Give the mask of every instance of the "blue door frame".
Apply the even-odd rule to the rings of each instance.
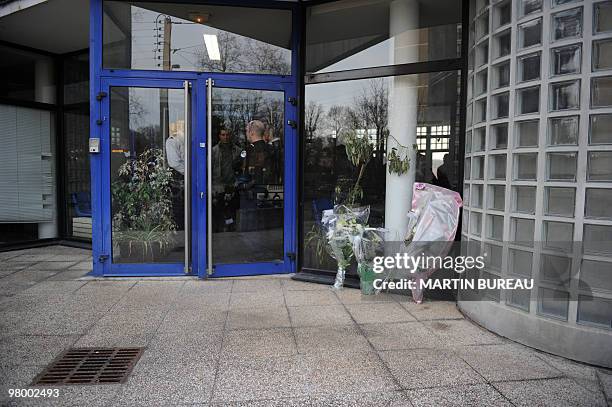
[[[284,261],[246,264],[224,264],[216,266],[212,277],[219,277],[286,273],[295,272],[296,262],[293,253],[297,253],[297,181],[298,137],[297,130],[288,123],[298,121],[297,107],[288,100],[297,100],[299,32],[298,8],[294,5],[274,6],[281,8],[288,8],[293,11],[292,74],[287,76],[255,74],[236,74],[160,71],[104,69],[102,65],[102,0],[90,0],[90,138],[100,138],[100,153],[90,154],[91,169],[93,274],[99,276],[184,276],[184,264],[114,264],[112,260],[110,186],[110,86],[127,86],[182,89],[184,81],[191,82],[191,152],[192,162],[191,205],[192,210],[191,235],[191,262],[192,274],[206,279],[206,192],[206,161],[207,147],[201,148],[206,142],[206,80],[211,77],[215,87],[219,87],[283,91],[285,96],[285,150]],[[240,6],[240,4],[227,1],[223,4]],[[241,5],[252,6],[257,2],[252,2]]]

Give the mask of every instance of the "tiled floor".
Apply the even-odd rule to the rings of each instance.
[[[326,286],[296,282],[285,276],[204,281],[189,278],[100,280],[85,276],[90,268],[90,253],[64,246],[0,253],[0,405],[122,406],[127,405],[165,406],[172,405],[339,406],[547,406],[605,406],[612,402],[612,373],[528,349],[490,333],[464,319],[452,302],[430,302],[418,305],[401,296],[362,297],[357,290],[330,291]],[[8,388],[26,388],[38,372],[66,348],[75,346],[143,346],[147,347],[126,385],[74,386],[61,387],[59,399],[10,399]]]

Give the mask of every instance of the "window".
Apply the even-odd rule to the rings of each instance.
[[[484,157],[482,156],[476,156],[478,157],[473,157],[472,162],[472,179],[475,180],[482,180],[484,177]]]
[[[531,214],[535,213],[535,207],[536,187],[526,186],[513,186],[514,195],[513,212]]]
[[[583,260],[580,270],[580,287],[584,289],[592,289],[592,288],[612,291],[612,280],[610,277],[612,274],[612,262],[589,260]]]
[[[574,81],[552,83],[550,86],[550,109],[554,111],[561,110],[578,109],[580,106],[580,80]]]
[[[537,153],[523,153],[521,154],[515,154],[515,180],[537,180]]]
[[[534,147],[538,146],[539,122],[538,120],[531,120],[525,121],[515,122],[516,140],[516,147]]]
[[[575,181],[577,164],[577,153],[574,152],[566,153],[557,152],[559,153],[547,153],[547,179],[550,181]]]
[[[0,45],[0,85],[0,96],[6,98],[11,99],[52,104],[56,103],[56,92],[54,68],[54,61],[51,57]]]
[[[585,224],[583,231],[583,249],[584,253],[600,255],[612,255],[612,226],[606,225]]]
[[[551,67],[552,75],[563,75],[567,74],[580,73],[581,69],[581,45],[571,45],[569,46],[556,48],[551,50]]]
[[[602,40],[593,41],[592,56],[592,68],[594,71],[601,70],[612,69],[612,39],[606,39]]]
[[[594,188],[586,188],[586,194],[585,215],[590,218],[612,219],[612,189]]]
[[[470,206],[476,208],[482,208],[483,202],[483,187],[482,185],[474,184],[472,186]]]
[[[476,39],[477,41],[489,34],[489,13],[485,12],[477,19],[475,27],[476,31]]]
[[[105,68],[130,69],[248,73],[287,75],[291,74],[291,51],[292,15],[291,10],[236,7],[209,5],[162,3],[126,3],[118,1],[103,1],[103,64]],[[168,49],[172,52],[164,51],[164,37],[168,33],[170,43]],[[154,42],[153,33],[160,33]]]
[[[508,86],[510,81],[510,63],[511,62],[507,61],[493,66],[494,78],[495,76],[494,83],[494,87],[499,88]]]
[[[570,116],[568,117],[565,116],[561,117],[549,118],[549,145],[578,145],[579,116]]]
[[[541,44],[542,38],[542,20],[543,19],[539,18],[519,25],[518,28],[518,44],[519,48],[525,48]]]
[[[552,317],[567,320],[568,316],[569,300],[569,293],[564,291],[555,290],[543,287],[540,287],[538,295],[538,314]]]
[[[306,21],[306,73],[319,73],[380,66],[440,60],[459,57],[460,48],[461,2],[446,3],[444,13],[428,11],[429,5],[419,2],[410,3],[407,7],[402,7],[405,3],[371,0],[360,1],[342,0],[308,7]],[[480,38],[488,32],[488,12],[478,23],[475,37]],[[251,17],[236,20],[243,24]],[[268,29],[277,22],[264,26]]]
[[[552,41],[556,41],[571,38],[578,38],[582,36],[582,8],[580,7],[556,13],[552,15],[551,33]]]
[[[486,135],[486,128],[484,127],[478,127],[480,128],[475,128],[473,132],[472,149],[475,152],[483,151],[485,149]]]
[[[602,1],[594,4],[594,28],[593,26],[594,33],[601,33],[608,32],[612,31],[612,1]]]
[[[546,187],[545,190],[546,197],[545,212],[548,215],[573,217],[575,210],[575,188],[559,187]]]
[[[503,211],[505,206],[505,186],[501,185],[489,185],[489,209],[498,210]]]
[[[524,16],[541,11],[542,7],[542,0],[519,0],[519,12],[520,16]]]
[[[557,6],[568,4],[583,1],[581,0],[552,0],[552,4],[554,6],[552,7]]]
[[[492,125],[490,128],[491,141],[490,146],[491,149],[503,149],[507,148],[508,134],[508,123],[500,123],[502,124]]]
[[[499,118],[503,118],[508,117],[509,111],[509,92],[504,93],[493,96],[493,102],[495,109],[493,117],[494,119]]]
[[[591,107],[608,107],[612,106],[612,76],[606,76],[604,77],[600,77],[592,78],[591,85]]]
[[[495,58],[499,58],[510,54],[511,48],[511,30],[507,30],[497,35],[494,37],[495,45]]]
[[[578,306],[578,322],[582,324],[606,328],[612,328],[612,300],[610,299],[601,298],[585,295],[579,295]]]
[[[503,26],[511,22],[512,12],[512,1],[505,1],[495,6],[495,25],[494,23],[495,28]]]
[[[587,179],[590,181],[612,181],[612,151],[597,151],[597,152],[588,152],[588,162]]]
[[[543,222],[544,244],[544,248],[552,250],[558,250],[570,253],[573,247],[573,233],[574,227],[573,223],[565,222],[545,221]]]
[[[500,241],[503,240],[504,222],[504,217],[499,215],[487,215],[487,238]]]
[[[489,70],[485,69],[482,71],[477,73],[475,78],[475,86],[474,93],[475,91],[475,96],[479,96],[487,91],[488,75],[488,71]]]
[[[612,144],[612,114],[594,114],[590,116],[589,144]]]
[[[540,52],[535,54],[532,54],[521,57],[518,58],[518,82],[522,82],[540,79],[541,63],[541,56]]]
[[[520,245],[527,246],[533,246],[534,238],[534,228],[535,222],[533,219],[519,218],[512,218],[511,221],[513,233],[513,243]]]
[[[497,154],[489,156],[489,178],[495,180],[502,180],[506,178],[506,154]]]
[[[521,114],[539,113],[540,93],[540,89],[538,85],[534,87],[516,89],[517,99],[517,109],[520,115]]]

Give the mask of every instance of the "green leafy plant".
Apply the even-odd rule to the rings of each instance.
[[[119,177],[112,183],[111,188],[113,212],[113,243],[128,243],[130,252],[135,245],[144,246],[145,253],[152,253],[155,246],[163,252],[170,246],[173,240],[171,232],[177,229],[172,217],[172,170],[165,165],[162,149],[152,148],[144,151],[134,159],[130,159],[120,166],[118,170]]]
[[[372,157],[373,151],[373,147],[365,136],[360,137],[354,132],[345,132],[342,138],[345,145],[347,156],[352,165],[357,169],[358,176],[354,184],[349,188],[344,202],[349,205],[354,205],[363,199],[363,190],[360,184],[367,165]],[[336,187],[336,196],[340,196],[343,185],[339,183]]]

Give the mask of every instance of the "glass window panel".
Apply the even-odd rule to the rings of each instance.
[[[526,186],[513,186],[514,194],[514,203],[513,208],[515,212],[526,213],[530,214],[535,213],[535,207],[536,187]]]
[[[488,223],[488,227],[487,231],[488,233],[487,238],[498,240],[503,240],[504,217],[499,215],[487,215]]]
[[[586,189],[586,193],[585,216],[592,218],[603,218],[612,219],[612,189],[588,188]]]
[[[540,94],[540,90],[539,86],[535,86],[537,87],[533,87],[518,89],[516,90],[517,96],[517,109],[520,114],[524,114],[535,113],[539,112]]]
[[[612,69],[612,39],[605,39],[603,40],[593,41],[592,56],[592,66],[593,70],[601,70]]]
[[[103,1],[103,64],[105,68],[131,69],[249,73],[289,75],[291,71],[291,50],[292,14],[290,10],[236,7],[213,5],[162,3],[126,3],[118,1]]]
[[[567,252],[571,252],[573,245],[573,230],[574,226],[573,223],[545,221],[543,222],[544,232],[544,246],[549,249],[561,250]]]
[[[470,184],[465,183],[464,186],[462,199],[465,205],[468,206],[470,205]]]
[[[480,67],[485,64],[488,63],[489,52],[489,48],[488,41],[485,42],[477,46],[476,51],[476,67]]]
[[[588,164],[587,179],[590,181],[612,181],[612,151],[602,151],[598,152],[588,152]]]
[[[554,111],[559,110],[578,109],[580,106],[580,80],[575,81],[554,83],[550,84],[550,108]]]
[[[601,33],[608,32],[612,31],[612,1],[602,1],[594,4],[594,33]]]
[[[534,147],[538,145],[539,121],[537,120],[532,120],[526,121],[515,122],[516,134],[516,143],[518,147]]]
[[[490,127],[491,141],[491,149],[503,149],[507,148],[508,134],[508,124],[506,123],[498,124]]]
[[[612,106],[612,76],[602,77],[592,78],[591,85],[591,107],[608,107]]]
[[[503,118],[508,117],[509,109],[509,92],[504,93],[500,94],[493,97],[494,98],[495,114],[494,118]]]
[[[487,91],[488,77],[488,71],[489,70],[485,69],[483,71],[479,72],[476,74],[475,85],[475,96],[479,96]]]
[[[506,179],[506,154],[498,154],[494,155],[489,155],[489,173],[490,179],[501,180]]]
[[[506,304],[513,307],[520,309],[526,312],[529,312],[530,306],[530,298],[531,294],[530,290],[521,290],[517,289],[515,290],[507,290],[506,299]]]
[[[490,185],[489,188],[489,209],[499,210],[503,211],[505,207],[505,185]]]
[[[475,152],[483,151],[485,148],[486,133],[486,129],[485,127],[481,127],[473,130],[473,134],[472,149]]]
[[[482,180],[484,177],[484,157],[480,156],[476,157],[473,157],[472,162],[472,179],[477,180]]]
[[[511,48],[511,30],[507,30],[497,35],[494,38],[495,44],[495,48],[494,57],[499,58],[510,54]]]
[[[499,88],[508,86],[510,81],[510,62],[508,61],[495,65],[493,69],[495,74],[495,88]]]
[[[503,247],[493,244],[485,244],[485,249],[483,254],[485,255],[485,267],[489,270],[494,270],[501,271],[502,266],[503,252]]]
[[[477,208],[482,208],[483,194],[483,187],[484,186],[475,184],[476,185],[472,185],[471,198],[471,206]]]
[[[487,115],[487,104],[486,97],[475,102],[474,121],[474,123],[480,123],[484,121],[486,121]]]
[[[540,280],[551,284],[560,285],[568,285],[570,281],[572,262],[572,258],[562,256],[547,254],[542,254],[540,258]]]
[[[470,217],[471,224],[470,228],[470,232],[474,235],[479,236],[481,235],[482,217],[481,213],[477,212],[471,212]]]
[[[582,7],[572,9],[559,12],[552,15],[552,23],[551,27],[552,31],[552,40],[554,41],[571,38],[578,38],[582,36]]]
[[[548,215],[573,217],[575,208],[575,188],[557,187],[546,187],[546,214]]]
[[[571,116],[567,117],[562,117],[549,118],[549,145],[578,145],[579,116]]]
[[[54,66],[54,62],[53,58],[31,52],[0,45],[0,76],[2,79],[0,82],[0,96],[5,98],[53,104],[56,103],[56,94]]]
[[[526,16],[526,15],[538,12],[542,9],[542,0],[519,0],[519,12],[520,16]]]
[[[612,328],[612,299],[607,299],[583,295],[579,295],[578,306],[578,322],[585,324],[609,329]]]
[[[515,179],[520,180],[537,180],[537,153],[525,153],[523,154],[515,154]]]
[[[542,30],[542,19],[540,18],[518,25],[518,31],[519,41],[518,39],[519,48],[525,48],[541,44]]]
[[[85,52],[64,57],[62,62],[63,66],[63,85],[64,89],[63,94],[65,105],[80,103],[89,103],[89,53]]]
[[[594,114],[590,116],[590,125],[589,144],[612,144],[612,114]]]
[[[489,33],[489,14],[490,13],[486,12],[481,15],[481,16],[477,18],[476,23],[475,29],[476,31],[476,40],[478,41]]]
[[[341,0],[308,7],[306,21],[306,73],[316,73],[438,60],[460,57],[460,40],[461,4],[455,2],[445,5],[444,13],[438,12],[425,3],[401,3],[386,1],[369,0],[363,1]],[[488,17],[477,25],[477,39],[488,32]],[[241,22],[248,21],[248,17],[236,20]]]
[[[535,223],[533,219],[516,218],[512,218],[513,234],[513,243],[521,245],[532,246],[534,239],[534,225]]]
[[[547,153],[547,180],[556,180],[575,181],[576,175],[577,153]]]
[[[468,211],[464,209],[463,212],[461,222],[461,229],[463,234],[464,234],[468,233],[469,225],[469,211]],[[462,237],[462,241],[467,241],[463,239],[464,237],[463,235]]]
[[[522,250],[510,249],[509,252],[509,268],[508,272],[511,274],[523,276],[527,277],[531,277],[532,273],[532,253],[527,251]]]
[[[540,79],[541,63],[541,53],[537,53],[518,58],[518,81],[522,82]]]
[[[556,317],[567,321],[568,316],[569,300],[569,293],[564,291],[560,291],[542,287],[539,289],[538,300],[538,314],[542,315]]]
[[[612,255],[612,226],[608,225],[603,225],[585,224],[583,232],[583,249],[585,253],[595,254]]]
[[[185,110],[183,89],[168,89],[125,87],[112,87],[110,93],[110,122],[111,154],[110,165],[112,232],[112,254],[114,263],[184,263],[184,179],[185,163],[184,158]]]
[[[496,5],[495,8],[495,25],[494,23],[495,28],[511,23],[512,9],[512,1],[506,1]]]
[[[563,75],[567,74],[580,73],[581,69],[581,44],[573,45],[551,49],[551,61],[552,75]]]
[[[589,260],[583,259],[580,271],[580,287],[585,290],[594,289],[612,291],[612,262]]]
[[[582,1],[583,0],[552,0],[552,4],[553,6],[557,6],[574,3]]]
[[[464,177],[467,181],[468,180],[471,178],[471,160],[470,158],[466,158],[465,160],[464,173]]]

